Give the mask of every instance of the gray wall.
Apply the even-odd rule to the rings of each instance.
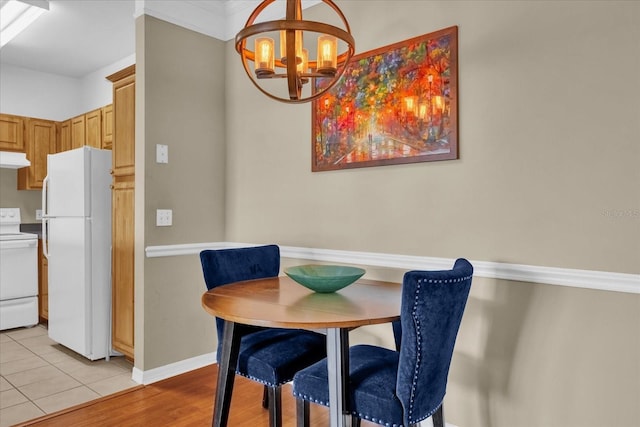
[[[350,23],[359,53],[453,25],[459,25],[459,86],[460,160],[311,174],[311,106],[278,104],[259,93],[248,81],[231,43],[227,43],[227,115],[227,169],[226,240],[244,242],[273,242],[285,245],[452,258],[463,256],[477,260],[629,273],[640,273],[640,144],[640,48],[640,2],[338,1]],[[445,411],[449,422],[459,426],[634,426],[640,424],[640,295],[476,278],[454,356]],[[362,330],[356,339],[379,341],[382,332]],[[401,278],[402,272],[372,270],[370,277]],[[331,15],[318,5],[305,13],[311,19]]]
[[[261,95],[248,81],[230,42],[227,47],[227,85],[232,96],[227,104],[228,123],[228,169],[227,239],[234,241],[273,241],[290,245],[455,258],[460,255],[480,260],[631,273],[640,272],[640,213],[639,122],[640,100],[638,36],[638,2],[505,2],[341,1],[340,6],[351,24],[359,53],[453,25],[459,25],[459,160],[317,173],[311,173],[311,105],[281,105]],[[317,5],[306,16],[325,16]],[[262,221],[254,220],[258,210]],[[606,68],[615,69],[614,77]]]
[[[147,246],[194,242],[222,241],[224,237],[225,170],[224,43],[208,37],[148,16],[137,18],[136,109],[136,265],[136,367],[144,371],[211,351],[215,329],[212,317],[206,314],[200,306],[200,297],[205,289],[200,266],[196,257],[145,259],[144,250]],[[173,227],[155,227],[155,209],[173,209]],[[169,164],[155,164],[156,143],[169,145]]]
[[[41,196],[42,192],[37,190],[17,190],[17,170],[11,169],[0,169],[0,206],[3,207],[21,208],[21,217],[22,223],[35,223],[36,210],[41,208],[42,203]]]

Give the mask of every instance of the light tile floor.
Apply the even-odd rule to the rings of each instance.
[[[138,385],[131,378],[133,365],[123,357],[111,357],[109,361],[103,360],[91,361],[79,355],[49,339],[46,327],[39,325],[32,328],[22,328],[3,331],[0,334],[0,427],[9,426],[126,389]]]

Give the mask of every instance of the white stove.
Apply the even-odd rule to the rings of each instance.
[[[38,261],[37,257],[38,247],[38,235],[20,232],[21,217],[19,208],[0,208],[0,330],[36,325],[38,321]]]

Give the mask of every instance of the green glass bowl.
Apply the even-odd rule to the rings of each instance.
[[[284,270],[285,274],[292,278],[293,280],[309,289],[319,293],[330,293],[341,289],[353,283],[365,274],[365,269],[347,266],[331,265],[301,265],[288,268]]]

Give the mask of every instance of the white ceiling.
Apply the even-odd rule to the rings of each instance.
[[[232,39],[245,23],[252,10],[259,4],[260,0],[50,0],[50,10],[0,50],[0,63],[75,78],[80,78],[135,53],[135,17],[146,14],[225,41]],[[284,6],[266,8],[260,19],[277,19],[281,9],[284,13]],[[321,0],[303,1],[303,8],[316,4]]]

